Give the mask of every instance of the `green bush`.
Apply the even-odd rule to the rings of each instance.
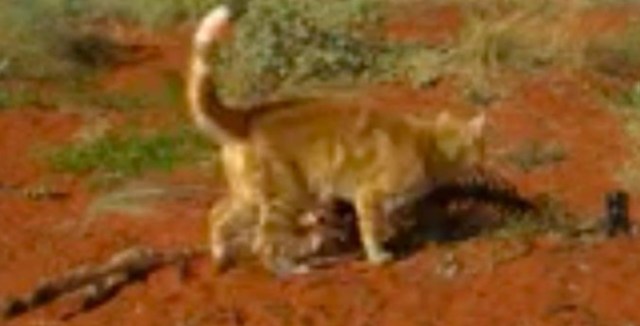
[[[572,36],[570,26],[575,23],[575,19],[586,7],[581,1],[525,0],[492,0],[482,1],[460,0],[449,0],[459,2],[463,13],[464,24],[451,47],[441,59],[442,63],[438,65],[444,74],[457,76],[471,94],[485,94],[489,97],[494,93],[500,93],[506,85],[500,82],[505,72],[514,71],[526,73],[552,66],[580,68],[584,44]]]
[[[256,0],[248,2],[245,13],[238,22],[234,32],[234,38],[219,51],[213,60],[217,60],[218,76],[224,76],[224,82],[219,84],[223,95],[236,99],[259,98],[272,93],[287,92],[307,86],[328,83],[338,83],[345,84],[389,79],[407,76],[413,59],[420,52],[421,46],[406,44],[399,44],[385,40],[378,31],[383,18],[381,7],[383,3],[379,0],[329,0],[325,1],[305,0]]]
[[[82,73],[117,63],[127,50],[101,31],[96,30],[94,22],[99,19],[107,19],[118,20],[150,28],[162,27],[186,20],[193,20],[217,1],[208,0],[20,0],[5,0],[0,3],[0,78],[14,77],[25,78],[69,78],[70,74]]]
[[[109,134],[86,142],[74,143],[53,150],[48,156],[49,163],[55,170],[74,173],[87,173],[109,175],[118,177],[137,176],[148,170],[170,170],[182,163],[192,163],[202,159],[210,149],[209,143],[189,127],[170,132],[158,132],[150,134],[131,133],[127,134]]]
[[[6,109],[15,107],[32,106],[39,106],[46,105],[44,100],[40,94],[28,89],[21,87],[13,87],[11,88],[4,88],[0,89],[0,109]]]
[[[67,71],[71,68],[68,60],[62,58],[63,44],[62,40],[69,40],[75,32],[72,27],[70,14],[62,4],[62,1],[44,0],[8,0],[0,3],[0,57],[5,61],[6,65],[3,72],[6,77],[16,73],[30,77],[40,77],[44,75],[59,74]]]

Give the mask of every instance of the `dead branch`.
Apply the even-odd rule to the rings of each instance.
[[[186,262],[194,258],[209,253],[205,248],[190,248],[168,251],[163,251],[146,247],[133,247],[119,252],[112,256],[106,263],[98,265],[87,265],[78,267],[60,276],[45,280],[24,296],[18,297],[9,297],[0,301],[0,318],[7,320],[17,317],[47,304],[66,294],[75,293],[80,293],[82,297],[82,303],[79,309],[74,315],[90,310],[104,303],[118,293],[124,286],[143,279],[152,272],[168,265],[184,266]]]

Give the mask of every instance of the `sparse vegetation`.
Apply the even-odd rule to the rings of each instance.
[[[127,49],[123,47],[100,28],[97,22],[106,19],[128,23],[148,28],[164,27],[172,23],[195,19],[212,4],[220,1],[206,0],[187,0],[183,1],[163,0],[139,0],[135,1],[119,0],[110,1],[88,0],[84,1],[70,0],[30,0],[26,1],[10,0],[0,3],[0,76],[4,78],[59,78],[64,75],[66,80],[72,75],[86,73],[118,63],[127,53]]]
[[[67,107],[86,109],[98,109],[113,110],[125,112],[138,112],[142,109],[155,108],[180,108],[183,104],[183,82],[180,75],[174,71],[167,71],[162,77],[162,83],[152,89],[138,88],[131,88],[117,89],[105,91],[90,78],[80,78],[69,81],[60,81],[55,87],[48,88],[56,91],[46,91],[47,87],[41,88],[36,85],[27,83],[23,84],[9,85],[3,88],[0,84],[0,109],[27,107],[48,107],[52,108]]]
[[[53,150],[48,156],[49,162],[54,169],[65,172],[97,174],[114,178],[137,176],[148,170],[170,170],[182,163],[197,162],[205,158],[210,149],[207,142],[191,129],[179,129],[169,132],[157,132],[149,134],[138,133],[116,134],[107,134],[96,139],[92,139],[85,142],[75,143]]]
[[[0,88],[0,110],[15,107],[35,106],[39,106],[43,104],[43,100],[41,95],[31,90],[24,87],[13,87],[11,88]]]
[[[570,28],[584,7],[580,1],[518,0],[473,1],[459,0],[462,10],[465,23],[451,47],[442,58],[442,63],[438,65],[442,69],[442,73],[457,76],[463,88],[467,90],[467,95],[473,100],[477,98],[491,98],[503,92],[506,84],[500,81],[503,73],[512,71],[529,72],[556,65],[575,67],[580,65],[583,45],[579,38],[573,36]]]
[[[68,106],[84,108],[86,109],[91,108],[114,110],[126,112],[134,112],[141,109],[154,108],[178,108],[182,107],[184,99],[183,90],[183,82],[181,77],[176,71],[167,71],[161,75],[162,81],[159,85],[152,88],[129,88],[104,91],[97,85],[90,80],[82,82],[77,82],[68,83],[53,95],[48,97],[45,102],[49,103],[50,106]]]
[[[580,0],[561,2],[545,0],[472,2],[460,0],[466,22],[455,41],[439,49],[429,49],[424,44],[399,43],[386,40],[379,31],[387,2],[380,0],[323,1],[305,0],[246,0],[246,13],[238,23],[234,39],[219,55],[219,73],[225,75],[225,82],[221,87],[224,94],[236,100],[258,100],[276,93],[289,93],[327,83],[345,84],[394,80],[408,81],[417,86],[427,85],[444,75],[454,75],[461,79],[469,97],[476,102],[486,103],[503,87],[497,81],[501,70],[508,69],[528,70],[560,62],[578,66],[583,59],[585,45],[572,37],[570,27],[581,10],[589,6],[590,1]],[[193,20],[219,0],[199,0],[181,1],[159,0],[115,1],[32,0],[28,1],[10,1],[0,4],[0,77],[40,77],[72,79],[74,74],[82,74],[115,64],[126,58],[128,49],[100,30],[94,22],[107,19],[130,23],[147,28],[156,28],[187,20]],[[123,103],[107,100],[112,107],[138,106],[125,99]],[[602,46],[591,46],[589,54],[600,53]],[[601,62],[602,69],[607,69],[607,62]]]
[[[432,53],[422,45],[392,42],[383,37],[380,30],[385,2],[378,0],[328,1],[298,0],[249,1],[245,14],[238,23],[233,39],[217,57],[219,74],[225,76],[225,83],[219,86],[224,95],[236,99],[258,99],[274,93],[288,93],[298,91],[308,86],[315,87],[328,84],[339,84],[346,85],[398,79],[428,81],[432,70],[422,68],[432,62]]]
[[[622,31],[609,33],[595,37],[588,45],[585,51],[585,56],[593,70],[608,76],[622,79],[631,80],[640,78],[640,42],[637,41],[640,39],[640,23],[633,22]]]
[[[498,238],[530,238],[539,235],[549,233],[563,234],[568,233],[571,227],[568,221],[562,219],[558,211],[550,211],[543,216],[539,216],[531,214],[527,214],[505,219],[503,223],[488,232],[490,236]]]
[[[640,183],[640,149],[640,115],[640,81],[622,95],[622,100],[616,103],[616,109],[624,118],[626,132],[629,136],[630,144],[630,154],[628,158],[617,175],[617,179],[627,188],[633,190],[638,190]]]
[[[494,227],[490,228],[485,231],[485,235],[500,239],[522,239],[526,240],[542,235],[555,235],[563,237],[578,237],[590,234],[596,234],[599,230],[600,225],[598,220],[575,216],[569,211],[564,206],[560,201],[549,194],[540,194],[533,199],[537,210],[520,214],[513,214],[509,216],[505,216],[503,220]]]
[[[54,0],[56,1],[32,0],[30,1],[6,1],[0,4],[0,57],[4,58],[5,66],[3,70],[5,77],[32,78],[51,78],[58,77],[71,73],[79,73],[87,68],[93,68],[99,65],[104,65],[116,60],[118,45],[106,36],[91,31],[87,24],[81,24],[82,17],[73,8],[74,1]]]
[[[610,104],[622,117],[630,142],[630,153],[620,172],[617,173],[617,179],[627,188],[637,190],[640,183],[640,175],[638,167],[640,167],[640,154],[638,150],[640,143],[640,97],[640,41],[640,24],[636,20],[620,32],[607,34],[595,39],[590,46],[587,53],[594,70],[618,82],[618,85],[606,91],[604,95]]]
[[[633,84],[632,83],[631,87],[622,93],[620,97],[620,101],[623,106],[636,110],[640,110],[640,82],[637,82]]]
[[[567,157],[567,153],[565,149],[561,144],[554,142],[544,143],[537,140],[531,140],[524,143],[515,150],[507,154],[507,160],[514,164],[523,171],[528,172],[538,167],[563,161]]]
[[[496,82],[502,69],[529,70],[558,63],[579,67],[585,59],[594,61],[599,69],[609,71],[613,61],[634,60],[638,42],[622,42],[615,38],[588,45],[572,35],[571,30],[577,16],[585,9],[603,3],[587,0],[576,0],[561,2],[546,0],[505,0],[483,1],[454,0],[462,6],[466,23],[453,43],[441,49],[428,49],[424,45],[390,42],[381,37],[378,28],[384,19],[385,0],[322,1],[306,0],[245,0],[246,12],[238,24],[234,40],[220,56],[220,69],[226,76],[222,91],[237,99],[258,99],[274,92],[286,92],[309,84],[365,82],[400,79],[408,80],[417,85],[427,85],[441,75],[455,75],[462,79],[470,97],[484,102],[503,86]],[[119,62],[128,51],[93,23],[106,18],[148,28],[156,28],[198,18],[201,13],[220,0],[159,0],[113,1],[41,0],[19,1],[11,0],[0,5],[0,76],[52,77],[95,70]]]
[[[171,107],[182,105],[181,82],[179,75],[168,73],[163,87],[156,92],[112,91],[105,93],[93,81],[96,73],[127,61],[133,54],[132,49],[120,43],[104,26],[104,21],[114,21],[149,28],[163,27],[169,24],[194,19],[216,1],[204,0],[176,1],[169,0],[149,1],[110,1],[40,0],[18,1],[11,0],[0,3],[0,82],[0,108],[18,107],[34,105],[52,107],[69,106],[126,109],[154,106]],[[42,87],[46,87],[48,92],[41,92]]]
[[[220,86],[223,92],[234,98],[249,98],[271,93],[288,85],[295,85],[308,79],[325,80],[329,78],[343,77],[352,78],[365,73],[374,65],[376,54],[383,51],[382,45],[364,39],[363,35],[357,33],[354,29],[358,24],[375,23],[378,17],[372,14],[374,6],[378,1],[372,0],[316,2],[318,1],[270,0],[270,1],[249,1],[245,14],[238,23],[233,40],[218,57],[220,74],[225,74],[225,83]]]

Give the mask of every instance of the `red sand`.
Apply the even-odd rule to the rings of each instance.
[[[151,275],[147,280],[126,288],[105,305],[64,322],[60,318],[75,308],[73,300],[65,299],[11,321],[8,325],[361,325],[625,325],[640,322],[640,293],[634,289],[640,284],[640,242],[635,237],[585,243],[548,237],[531,242],[524,240],[493,240],[481,237],[447,245],[430,244],[405,259],[384,267],[372,267],[361,261],[351,261],[307,275],[278,280],[258,270],[241,267],[222,275],[214,275],[210,261],[201,258],[189,266],[190,273],[184,281],[175,268],[166,268]],[[138,243],[166,248],[205,242],[203,216],[216,195],[212,179],[204,182],[211,189],[180,200],[170,200],[143,218],[111,213],[92,222],[84,233],[77,228],[93,195],[87,189],[82,177],[61,176],[45,169],[37,155],[38,147],[67,141],[84,122],[79,114],[27,109],[0,111],[0,184],[29,186],[46,183],[71,193],[68,199],[39,201],[0,192],[0,288],[0,295],[24,293],[43,277],[55,275],[85,262],[99,262],[118,250]],[[527,194],[547,192],[563,200],[578,215],[591,217],[599,215],[603,193],[617,186],[613,176],[625,159],[627,143],[618,116],[600,105],[590,89],[577,77],[561,73],[545,73],[523,81],[513,95],[489,107],[493,153],[502,153],[532,139],[559,142],[568,153],[566,160],[525,173],[498,159],[495,163]],[[105,79],[105,88],[129,87],[132,83],[147,85],[164,70],[179,70],[184,61],[184,32],[176,38],[144,40],[154,54],[143,63],[119,69]],[[395,86],[380,87],[363,99],[374,105],[399,108],[421,107],[469,109],[446,82],[433,89],[417,91]],[[392,20],[390,27],[397,35],[441,43],[455,30],[460,18],[455,8],[443,7],[432,13],[418,8],[406,21]],[[183,184],[202,184],[197,170],[175,172],[164,181]],[[164,119],[151,112],[150,125]],[[416,20],[425,12],[430,23]],[[595,21],[605,23],[609,20],[593,14]]]

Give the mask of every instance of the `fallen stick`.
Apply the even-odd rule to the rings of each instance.
[[[57,277],[45,280],[26,295],[19,297],[8,297],[0,302],[0,318],[6,320],[14,318],[29,312],[53,301],[62,296],[79,291],[83,296],[80,310],[73,315],[90,310],[104,303],[116,294],[126,285],[143,279],[152,272],[168,265],[184,266],[187,261],[195,257],[208,254],[208,250],[204,248],[191,248],[168,251],[163,251],[145,247],[133,247],[119,252],[112,256],[106,263],[95,266],[86,265],[74,269],[69,272]]]

